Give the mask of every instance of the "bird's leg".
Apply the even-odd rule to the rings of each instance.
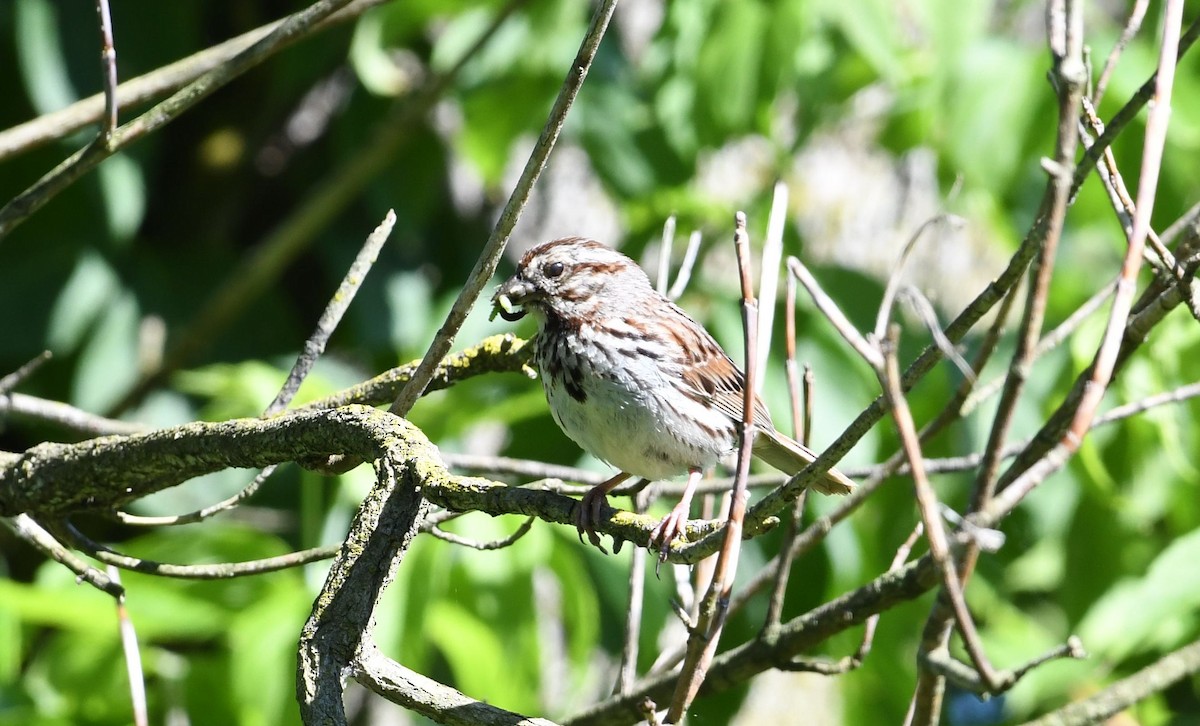
[[[683,526],[687,522],[690,512],[690,505],[695,489],[704,474],[700,468],[690,468],[687,482],[681,499],[672,510],[655,528],[652,532],[650,540],[650,545],[658,544],[660,563],[666,560],[670,550],[670,544],[683,530]]]
[[[601,515],[603,509],[607,504],[606,497],[616,487],[629,478],[631,474],[624,472],[623,471],[589,490],[581,500],[576,511],[576,525],[581,543],[585,532],[591,544],[607,554],[594,528]]]

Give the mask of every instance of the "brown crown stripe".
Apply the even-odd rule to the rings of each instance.
[[[568,245],[576,245],[582,248],[595,249],[608,249],[606,246],[594,240],[582,237],[575,236],[562,238],[538,245],[526,251],[523,255],[520,262],[520,266],[524,267],[534,258],[552,250],[557,247]]]
[[[623,261],[577,261],[571,264],[572,275],[578,275],[581,273],[591,273],[598,276],[610,277],[619,273],[627,271],[631,269],[630,265]]]

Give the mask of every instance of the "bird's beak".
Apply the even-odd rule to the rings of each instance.
[[[533,286],[518,275],[515,275],[498,287],[492,299],[493,310],[492,317],[498,314],[505,320],[511,322],[519,320],[527,314],[527,310],[516,308],[525,304],[533,295],[535,291]]]

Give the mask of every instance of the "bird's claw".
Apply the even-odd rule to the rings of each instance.
[[[658,563],[656,567],[656,575],[661,564],[665,562],[670,554],[671,544],[684,530],[687,520],[688,512],[675,508],[652,530],[648,545],[650,547],[656,547],[658,552]]]
[[[601,537],[595,532],[595,525],[600,519],[607,506],[606,496],[604,492],[597,489],[593,489],[588,491],[580,501],[575,512],[575,522],[580,542],[584,543],[584,535],[586,534],[589,542],[607,555],[607,551],[602,544]],[[614,550],[619,548],[614,546]]]

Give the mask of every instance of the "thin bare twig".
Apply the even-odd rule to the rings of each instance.
[[[1119,58],[1128,44],[1139,30],[1146,13],[1150,0],[1136,0],[1131,10],[1121,35],[1108,56],[1097,81],[1093,95],[1095,105],[1099,105],[1104,95],[1109,80]]]
[[[52,357],[51,351],[47,350],[22,365],[16,370],[0,378],[0,397],[5,396],[30,377],[44,364]]]
[[[631,564],[628,579],[629,584],[627,602],[624,638],[618,675],[612,694],[618,695],[630,692],[636,679],[645,590],[646,558],[650,555],[644,549],[631,547]],[[648,507],[651,494],[649,488],[644,488],[634,496],[634,510],[638,513],[644,513]]]
[[[1135,673],[1080,701],[1068,705],[1028,723],[1024,726],[1083,726],[1105,722],[1138,701],[1157,693],[1161,693],[1177,682],[1200,671],[1200,640],[1196,640],[1163,657]]]
[[[182,565],[163,563],[125,555],[92,540],[67,521],[60,529],[65,538],[74,546],[100,562],[123,569],[167,577],[198,580],[221,579],[261,574],[300,566],[308,563],[331,558],[338,554],[341,544],[320,547],[294,552],[279,556],[241,562],[206,565]]]
[[[671,255],[676,227],[676,217],[672,215],[667,218],[664,224],[659,251],[656,289],[660,294],[667,295],[668,287],[670,276],[670,267]]]
[[[743,391],[743,411],[741,423],[741,437],[730,507],[724,530],[724,540],[713,572],[712,583],[700,606],[698,619],[690,638],[682,667],[665,721],[669,723],[678,723],[694,699],[712,661],[724,624],[740,551],[744,519],[748,497],[746,486],[755,431],[754,411],[758,329],[757,306],[752,287],[749,257],[749,243],[744,212],[735,214],[735,231],[734,240],[741,282],[743,325],[746,364]]]
[[[443,460],[449,467],[467,472],[513,475],[546,481],[529,483],[525,486],[567,493],[581,493],[609,478],[605,473],[592,471],[580,468],[509,457],[468,454],[448,451],[442,453]],[[636,483],[631,483],[617,488],[611,494],[629,494]],[[558,485],[565,481],[576,482],[583,486],[577,488],[570,485]]]
[[[1097,172],[1110,196],[1110,200],[1127,237],[1132,236],[1133,220],[1136,206],[1129,192],[1118,167],[1112,149],[1108,147],[1103,154],[1103,164],[1097,165]],[[1159,238],[1152,228],[1147,231],[1147,242],[1151,250],[1147,251],[1147,259],[1173,273],[1180,282],[1184,282],[1186,272]],[[1081,139],[1086,148],[1094,142],[1088,131],[1097,135],[1103,134],[1104,124],[1097,114],[1093,104],[1088,98],[1082,98],[1083,113],[1081,120]],[[1148,251],[1153,251],[1157,259],[1149,257]]]
[[[1180,402],[1200,395],[1200,383],[1194,383],[1165,392],[1149,396],[1134,402],[1119,406],[1095,417],[1092,422],[1092,428],[1134,416],[1153,408],[1172,403]]]
[[[787,377],[791,418],[793,430],[793,438],[806,444],[810,435],[801,404],[808,402],[802,399],[801,377],[796,357],[796,282],[793,275],[788,274],[786,280],[785,309],[785,372]],[[805,365],[804,379],[806,383],[811,374],[809,366]]]
[[[1200,300],[1194,299],[1190,292],[1192,277],[1184,266],[1178,262],[1153,229],[1148,227],[1144,245],[1149,248],[1142,251],[1146,260],[1156,267],[1156,271],[1173,278],[1194,318],[1200,322]],[[1110,147],[1103,152],[1103,164],[1097,166],[1097,172],[1109,194],[1111,204],[1128,239],[1132,239],[1136,204],[1130,195]],[[1104,126],[1091,103],[1086,98],[1082,100],[1086,125],[1093,133],[1102,134]],[[1086,147],[1093,143],[1089,134],[1081,131],[1083,141]],[[1085,120],[1081,119],[1081,126],[1085,124]]]
[[[892,272],[889,276],[877,315],[874,332],[876,340],[881,340],[886,336],[888,323],[892,318],[892,310],[896,296],[900,290],[903,270],[913,250],[926,231],[939,224],[946,223],[962,224],[962,220],[956,216],[945,212],[941,212],[925,220],[912,234],[901,250]]]
[[[668,299],[675,300],[681,296],[688,285],[702,239],[701,231],[693,231],[690,235],[685,254],[673,283],[667,295]]]
[[[395,223],[396,216],[393,210],[389,210],[382,221],[368,237],[320,317],[314,331],[306,341],[284,384],[263,413],[264,417],[272,416],[286,409],[319,358],[323,353],[328,342],[373,266]],[[198,522],[232,508],[253,495],[278,467],[269,465],[243,489],[222,501],[189,513],[169,516],[148,517],[117,512],[118,519],[125,524],[140,526],[169,526]]]
[[[874,367],[882,365],[882,359],[877,349],[857,330],[832,299],[820,286],[816,279],[802,262],[797,257],[789,257],[787,263],[788,269],[806,289],[821,312],[854,350]]]
[[[399,416],[406,416],[429,383],[438,363],[449,350],[460,327],[494,272],[518,218],[523,210],[534,185],[539,177],[559,136],[567,115],[587,74],[616,5],[616,0],[604,0],[596,10],[571,68],[562,86],[545,126],[503,211],[468,278],[417,369],[388,410]]]
[[[117,617],[126,667],[131,697],[131,707],[135,726],[148,726],[149,722],[144,673],[141,660],[136,630],[125,605],[126,594],[122,594],[116,598]],[[119,570],[111,565],[106,567],[107,576],[117,585],[121,586]]]
[[[69,550],[39,523],[27,514],[20,514],[12,518],[0,518],[0,522],[11,528],[14,533],[51,559],[63,565],[76,574],[76,582],[85,582],[115,598],[123,597],[125,590],[119,583],[114,581],[103,572],[86,563]]]
[[[146,431],[147,427],[141,424],[96,415],[65,403],[14,392],[0,397],[0,413],[12,413],[35,420],[56,424],[65,428],[72,432],[86,436],[119,435],[127,435]]]
[[[787,215],[788,187],[783,181],[777,181],[774,186],[772,200],[768,220],[767,231],[760,260],[759,315],[757,350],[761,352],[756,373],[757,387],[756,392],[761,393],[765,380],[771,340],[783,249],[783,238]]]
[[[1200,201],[1198,201],[1163,231],[1161,238],[1165,244],[1172,244],[1176,238],[1195,225],[1200,221]]]
[[[694,630],[699,620],[701,608],[705,601],[705,595],[711,588],[716,567],[716,557],[706,557],[691,568],[690,582],[686,568],[673,567],[678,582],[677,586],[682,602],[687,603],[688,611],[682,621],[689,631]],[[719,520],[727,519],[730,510],[732,489],[737,472],[734,476],[729,478],[722,490],[709,492],[701,502],[700,515],[706,519]],[[686,651],[687,641],[683,640],[680,644],[682,647],[677,658],[672,665],[682,659]],[[684,594],[688,595],[690,599],[682,600]],[[655,491],[660,493],[664,490],[660,488]]]
[[[901,287],[897,295],[899,299],[907,303],[929,332],[936,346],[941,350],[944,357],[956,366],[970,385],[975,382],[975,371],[944,333],[931,303],[918,289],[912,286],[905,285]]]
[[[230,81],[264,60],[277,50],[285,40],[310,31],[315,23],[347,4],[350,0],[319,0],[308,7],[290,16],[270,33],[228,61],[209,72],[145,113],[115,130],[105,143],[89,145],[73,154],[24,191],[0,208],[0,240],[35,212],[116,151],[157,130]]]
[[[764,626],[764,637],[771,637],[771,631],[778,629],[792,564],[795,554],[793,547],[799,529],[808,491],[804,491],[796,498],[787,521],[779,550],[775,579],[768,605]],[[793,412],[793,438],[807,446],[810,442],[812,419],[813,377],[811,367],[806,364],[803,376],[803,388],[796,386],[793,378],[789,375],[789,391]],[[794,340],[790,336],[794,331],[794,283],[789,276],[787,316],[787,328],[790,332],[787,342],[789,372],[795,369]]]
[[[990,694],[994,692],[984,683],[977,672],[952,657],[948,650],[941,649],[934,651],[921,651],[918,655],[918,659],[924,669],[953,683],[961,689],[979,694]],[[1013,683],[1034,669],[1050,661],[1063,658],[1082,659],[1087,655],[1079,639],[1071,635],[1067,641],[1036,656],[1013,670],[1006,672]]]
[[[426,716],[433,722],[460,726],[480,724],[503,724],[507,726],[557,726],[553,722],[540,718],[530,718],[477,700],[455,689],[405,667],[385,656],[370,638],[364,638],[360,652],[348,666],[348,674],[363,686],[382,697],[407,709]]]
[[[898,345],[898,326],[891,324],[886,342],[881,341],[885,367],[878,371],[910,469],[919,508],[931,554],[942,578],[943,591],[950,600],[955,619],[967,650],[982,680],[994,691],[1007,685],[993,668],[987,658],[965,601],[957,568],[951,556],[949,544],[941,518],[941,507],[927,478],[919,440],[909,407],[900,386],[900,375],[896,352]]]
[[[264,411],[263,416],[271,416],[286,409],[317,361],[324,352],[327,344],[372,268],[379,254],[390,235],[396,221],[395,210],[389,209],[384,218],[368,237],[325,308],[312,335],[306,340],[302,351],[289,373],[286,382]]]
[[[453,544],[480,551],[491,551],[505,548],[512,545],[530,531],[535,518],[529,516],[510,536],[501,539],[492,541],[480,541],[458,535],[444,530],[435,524],[422,524],[421,530],[430,534],[436,538]]]
[[[108,0],[96,0],[101,44],[101,64],[103,81],[104,113],[98,138],[105,144],[109,143],[117,126],[117,72],[115,43]]]

